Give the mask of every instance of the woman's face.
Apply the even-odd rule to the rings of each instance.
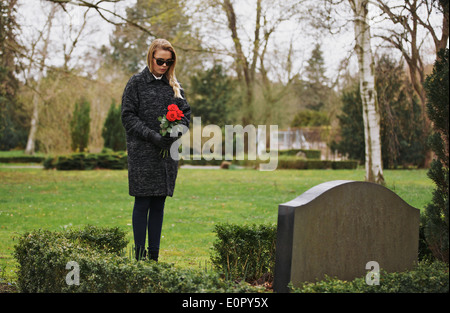
[[[160,76],[164,74],[168,70],[169,66],[165,63],[161,65],[158,65],[156,61],[158,59],[168,60],[172,60],[172,54],[171,52],[166,50],[159,49],[154,52],[152,63],[153,62],[152,67],[153,65],[153,72],[156,76]]]

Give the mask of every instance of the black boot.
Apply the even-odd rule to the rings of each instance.
[[[154,251],[150,251],[149,249],[149,259],[158,262],[159,250]]]
[[[146,259],[147,253],[146,249],[145,248],[141,246],[137,246],[136,248],[135,246],[135,257],[137,261],[144,260]]]

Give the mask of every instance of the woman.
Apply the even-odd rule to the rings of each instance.
[[[125,88],[122,99],[122,122],[126,132],[127,141],[129,194],[135,197],[132,219],[135,246],[136,260],[144,259],[148,255],[145,249],[146,233],[148,228],[148,251],[150,259],[157,261],[158,259],[161,233],[165,201],[167,196],[173,196],[178,167],[178,162],[169,157],[163,158],[160,152],[164,149],[169,149],[171,144],[178,138],[159,135],[160,123],[157,117],[165,115],[170,104],[176,104],[185,115],[179,122],[189,127],[190,115],[190,107],[185,99],[184,93],[175,75],[175,69],[177,58],[174,48],[166,39],[156,39],[151,43],[147,55],[147,67],[141,72],[131,77]]]

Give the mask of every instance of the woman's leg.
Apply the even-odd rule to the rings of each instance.
[[[161,232],[162,229],[164,210],[166,196],[155,196],[151,197],[150,206],[150,211],[148,219],[148,228],[149,244],[148,249],[150,256],[150,258],[156,261],[158,260],[159,250],[160,246]]]
[[[150,205],[150,197],[135,197],[135,201],[133,210],[132,219],[133,230],[135,246],[136,259],[139,260],[145,258],[145,247],[147,224],[147,220],[148,212]]]

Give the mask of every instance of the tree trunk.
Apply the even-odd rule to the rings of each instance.
[[[375,84],[374,61],[370,44],[370,29],[368,23],[368,0],[349,0],[351,6],[355,17],[354,23],[356,44],[355,49],[358,59],[360,84],[360,88],[363,108],[363,113],[365,140],[365,157],[366,181],[384,184],[383,168],[382,164],[380,126],[380,115]]]
[[[37,86],[34,92],[33,97],[33,111],[31,119],[31,125],[29,133],[25,150],[25,154],[31,155],[35,153],[35,145],[36,135],[38,127],[39,109],[40,105],[39,104],[40,98],[39,93],[41,92],[40,87],[41,82],[44,75],[45,61],[47,57],[48,53],[48,48],[53,19],[55,15],[57,9],[57,5],[53,5],[47,20],[47,30],[46,37],[44,40],[44,46],[43,46],[41,58],[37,80]]]
[[[260,23],[265,19],[262,0],[256,0],[256,15],[252,55],[247,58],[238,35],[237,23],[235,11],[232,1],[228,0],[223,0],[222,7],[226,14],[228,22],[228,27],[231,33],[231,37],[233,41],[235,50],[235,58],[238,78],[242,83],[245,89],[244,108],[242,121],[243,125],[246,125],[254,122],[253,102],[254,100],[254,89],[256,77],[256,67],[258,60],[262,62],[265,56],[260,54],[260,47],[268,41],[270,34],[275,30],[274,26],[269,32],[265,34],[264,39],[260,38],[263,25]]]
[[[36,137],[39,113],[39,97],[37,93],[34,93],[33,98],[33,111],[31,120],[31,124],[29,133],[27,143],[25,150],[25,154],[31,155],[35,153],[35,139]]]

